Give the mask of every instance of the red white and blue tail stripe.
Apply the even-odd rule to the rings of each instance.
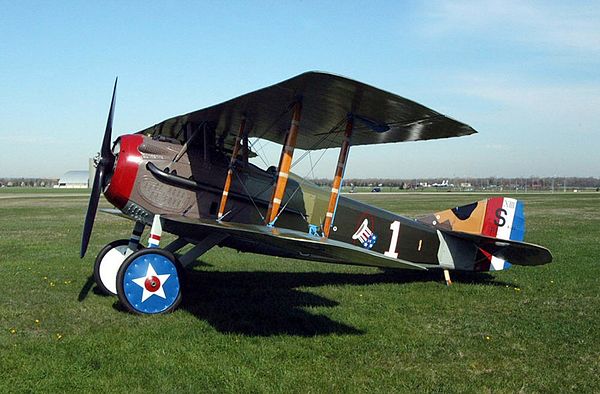
[[[482,234],[489,236],[508,240],[523,241],[525,232],[525,226],[524,207],[523,202],[512,198],[496,197],[487,200],[486,211],[482,228]],[[510,262],[488,254],[484,252],[490,263],[489,271],[495,271],[504,270],[511,267]]]

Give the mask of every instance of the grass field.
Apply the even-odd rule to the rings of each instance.
[[[88,198],[77,194],[57,197],[1,193],[0,209],[0,391],[51,392],[68,391],[105,392],[339,392],[519,392],[600,392],[600,263],[599,259],[600,193],[517,195],[526,202],[527,228],[526,240],[548,246],[554,254],[554,263],[540,267],[518,267],[496,274],[454,275],[455,284],[447,289],[439,273],[386,272],[371,268],[330,265],[266,257],[217,248],[204,256],[191,275],[192,288],[179,310],[167,316],[137,317],[120,311],[114,298],[97,295],[89,280],[94,254],[108,241],[129,236],[130,222],[99,213],[88,255],[82,262],[78,257],[81,225]],[[406,215],[422,214],[484,198],[481,194],[387,195],[383,194],[354,196],[364,201]]]

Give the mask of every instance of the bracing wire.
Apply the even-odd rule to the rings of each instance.
[[[315,167],[321,160],[326,152],[327,152],[328,148],[325,148],[313,166],[311,158],[311,167],[309,171],[305,177],[298,183],[298,185],[287,200],[274,219],[271,224],[273,224],[277,221],[279,217],[284,211],[295,195],[307,181],[306,177],[312,172],[313,172]],[[334,135],[330,134],[326,134],[325,136],[330,138]],[[323,141],[323,138],[319,143]]]
[[[280,122],[284,115],[288,114],[293,107],[294,106],[289,106],[286,110],[281,113],[264,131],[261,135],[257,136],[254,142],[250,145],[250,149],[254,146],[256,142],[262,139],[275,125]]]
[[[309,171],[292,193],[273,221],[273,223],[276,221],[286,208],[300,188],[306,183],[307,179],[306,179],[311,173],[314,179],[314,169],[321,160],[329,148],[325,148],[317,160],[313,164],[311,153],[312,150],[317,150],[319,145],[330,138],[335,138],[333,131],[340,127],[346,119],[344,116],[339,122],[326,133],[307,150],[297,160],[292,163],[291,169],[303,160],[308,154],[310,162],[310,167]],[[237,172],[233,167],[232,170],[247,195],[263,221],[265,218],[260,211],[254,199],[256,197],[262,194],[272,186],[268,185],[265,189],[253,196],[249,191]],[[290,106],[287,110],[282,112],[279,116],[270,126],[266,128],[264,132],[254,140],[250,146],[250,149],[254,148],[264,135],[281,120],[281,118],[291,110],[292,106]],[[257,150],[257,155],[268,168],[268,164]],[[262,142],[257,148],[266,156]]]
[[[281,208],[276,216],[272,222],[272,224],[273,224],[277,221],[279,217],[284,211],[295,195],[307,181],[306,177],[304,177],[298,184],[298,185],[294,190],[291,195],[287,200],[285,204]],[[314,168],[319,162],[327,151],[329,149],[325,148],[317,160],[314,164],[314,165],[309,171],[309,172],[313,170]]]
[[[326,133],[323,133],[322,137],[317,141],[308,149],[296,160],[292,163],[291,168],[295,166],[300,162],[313,150],[317,150],[319,145],[323,142],[330,138],[334,137],[333,131],[340,127],[347,118],[343,117],[339,122]]]
[[[312,177],[311,179],[315,180],[314,167],[312,159],[312,156],[309,152],[308,158],[309,156],[310,166],[310,173]]]
[[[269,165],[263,156],[262,157],[260,153],[261,151],[263,155],[266,156],[266,152],[264,150],[264,146],[262,143],[259,145],[257,145],[256,153],[260,160],[264,163],[266,168],[270,166]]]
[[[291,104],[287,109],[280,114],[259,136],[257,136],[248,149],[252,150],[258,141],[272,129],[283,117],[285,115],[290,112],[293,107]],[[253,205],[256,209],[260,216],[263,221],[265,219],[253,198],[263,193],[264,191],[254,196],[251,195],[245,184],[240,177],[237,171],[232,166],[231,170],[235,175],[239,182],[242,186],[245,192],[250,199]],[[263,157],[256,151],[258,157],[260,158],[267,167],[269,166]],[[260,149],[266,157],[262,143]]]
[[[260,211],[260,210],[255,202],[253,197],[250,193],[245,184],[239,176],[238,172],[234,170],[231,172],[233,172],[238,180],[238,182],[243,186],[244,190],[250,199],[260,216],[264,222],[265,218]]]

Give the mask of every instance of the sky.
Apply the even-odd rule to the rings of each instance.
[[[68,170],[87,169],[89,159],[99,150],[115,76],[119,77],[113,137],[140,130],[170,117],[206,107],[311,70],[328,71],[355,79],[403,96],[472,126],[480,133],[460,138],[352,147],[345,177],[417,178],[452,177],[600,176],[600,2],[503,1],[249,1],[101,1],[0,1],[0,177],[59,177]],[[323,151],[314,152],[294,169],[299,175],[332,178],[338,151],[330,148],[312,170]],[[276,165],[279,147],[265,143],[264,160]]]

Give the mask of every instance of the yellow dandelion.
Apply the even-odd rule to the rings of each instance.
[[[10,333],[12,334],[16,334],[16,329],[12,328],[11,330],[10,328]]]
[[[41,323],[40,322],[40,320],[39,319],[35,319],[34,323],[35,322],[37,324]]]
[[[485,340],[489,340],[492,338],[489,336],[484,337],[487,339]]]

